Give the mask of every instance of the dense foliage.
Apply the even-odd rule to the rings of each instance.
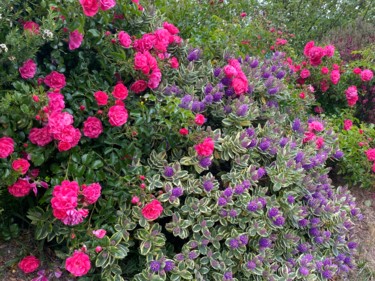
[[[9,0],[1,11],[0,34],[4,80],[0,81],[0,176],[2,199],[10,217],[11,210],[33,225],[36,240],[45,242],[62,262],[66,272],[83,280],[327,280],[335,276],[345,275],[356,265],[352,257],[357,244],[352,240],[353,225],[362,216],[347,188],[333,186],[326,164],[344,157],[339,147],[350,150],[332,128],[340,132],[340,126],[309,110],[317,105],[314,93],[318,79],[302,84],[298,66],[281,51],[287,42],[259,22],[268,39],[255,48],[246,50],[231,44],[202,49],[183,40],[183,33],[174,24],[165,21],[158,10],[147,2],[103,0],[57,1],[54,5],[45,3],[36,11],[32,10],[34,2],[19,4]],[[306,62],[300,64],[313,73],[322,61],[336,59],[334,47],[327,47],[321,57],[311,50],[324,49],[310,44],[309,50],[305,49]],[[370,140],[364,150],[350,152],[345,163],[360,159],[366,166],[375,161],[375,153]],[[30,273],[40,268],[39,253],[32,249],[17,265],[23,272]],[[230,28],[238,31],[240,24],[249,32],[254,25],[244,15],[237,18],[244,22]],[[41,272],[39,278],[62,274],[58,270]],[[273,42],[272,52],[260,56],[262,48]],[[362,68],[365,83],[372,83],[369,72]],[[11,220],[5,227],[17,232]],[[365,132],[371,137],[373,128],[369,127]],[[237,41],[243,34],[233,34]]]

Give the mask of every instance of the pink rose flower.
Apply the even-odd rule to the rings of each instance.
[[[324,139],[322,137],[318,137],[315,142],[316,144],[316,148],[319,149],[324,145]]]
[[[8,190],[10,194],[11,194],[15,197],[23,197],[29,194],[32,189],[32,187],[28,180],[24,179],[18,179],[14,184],[8,187]]]
[[[361,80],[365,82],[367,82],[371,80],[372,80],[373,76],[374,76],[372,71],[368,69],[363,70],[360,74]]]
[[[142,80],[138,80],[132,84],[130,88],[130,90],[137,94],[143,92],[145,90],[146,90],[148,85],[146,81]]]
[[[323,93],[327,91],[329,88],[329,86],[327,80],[322,80],[321,83],[321,89]]]
[[[368,149],[366,152],[367,159],[370,161],[375,161],[375,148],[371,148],[373,149]]]
[[[32,141],[30,142],[39,146],[45,146],[50,143],[53,139],[53,138],[50,132],[49,131],[48,127],[45,127],[41,128],[32,128],[30,131],[29,136],[29,140]]]
[[[98,238],[101,239],[106,235],[106,230],[102,229],[100,229],[92,231],[93,235]]]
[[[204,115],[200,114],[197,114],[195,117],[195,123],[200,126],[201,126],[205,123],[206,119],[205,119]]]
[[[357,74],[361,74],[362,70],[361,69],[357,67],[358,68],[354,68],[353,71],[353,73],[359,75]]]
[[[245,93],[248,89],[248,82],[245,76],[243,75],[238,75],[238,77],[237,77],[232,80],[232,84],[231,84],[236,94],[236,95],[240,95]]]
[[[32,21],[28,21],[23,24],[24,31],[28,32],[30,34],[39,34],[40,30],[40,28],[38,24]]]
[[[309,142],[315,139],[316,137],[315,133],[311,132],[305,132],[304,134],[303,143]]]
[[[131,203],[134,204],[134,205],[139,203],[140,202],[140,198],[137,196],[133,196],[131,200]]]
[[[101,187],[99,183],[93,183],[87,186],[85,185],[82,186],[82,193],[84,197],[84,201],[89,204],[94,204],[98,199],[101,195]]]
[[[246,17],[247,15],[247,13],[245,12],[241,12],[240,15],[242,17]]]
[[[161,81],[162,76],[161,71],[157,68],[153,70],[149,78],[148,85],[149,88],[152,89],[156,89],[159,85]]]
[[[310,77],[310,71],[307,69],[303,69],[300,74],[300,77],[304,79],[308,79],[306,78]]]
[[[98,105],[101,106],[107,105],[108,101],[108,96],[105,92],[101,91],[98,91],[94,93],[94,96]]]
[[[83,9],[83,11],[85,15],[91,17],[96,15],[99,9],[99,1],[97,0],[79,0],[81,5]]]
[[[329,69],[326,67],[322,67],[321,69],[321,73],[324,75],[329,73]]]
[[[311,48],[309,52],[310,63],[312,66],[316,66],[320,65],[322,61],[322,57],[323,57],[325,53],[323,48],[314,46],[314,47]]]
[[[184,128],[182,128],[179,130],[179,134],[182,135],[188,135],[189,133],[188,129]]]
[[[351,106],[351,107],[355,105],[358,99],[358,95],[357,88],[356,86],[350,86],[345,92],[347,101],[349,106]]]
[[[169,62],[171,66],[171,68],[178,69],[179,67],[179,63],[177,58],[176,57],[172,57],[169,61]]]
[[[128,94],[128,90],[124,84],[122,83],[118,83],[114,88],[112,95],[117,99],[123,100],[127,98]]]
[[[47,93],[48,101],[49,99],[48,107],[50,111],[51,112],[58,111],[56,112],[61,112],[65,107],[64,97],[61,93],[57,92],[53,92],[51,93]]]
[[[178,28],[172,24],[168,23],[169,22],[164,22],[163,25],[164,29],[168,30],[170,34],[175,35],[179,33],[180,32]]]
[[[309,54],[312,47],[314,47],[314,43],[315,45],[314,41],[311,41],[307,43],[304,48],[304,55],[307,57],[309,57]]]
[[[18,267],[25,273],[31,273],[35,271],[39,268],[40,264],[40,263],[39,259],[34,256],[26,256],[18,263]]]
[[[88,216],[89,212],[87,209],[72,209],[66,211],[66,214],[62,220],[63,224],[72,226],[77,225],[83,222],[84,218],[85,218]]]
[[[309,130],[310,131],[315,131],[319,132],[324,130],[324,126],[321,122],[317,121],[313,121],[308,124]]]
[[[97,246],[95,249],[96,254],[97,253],[100,253],[102,251],[102,247],[101,246]]]
[[[124,106],[116,105],[110,108],[108,113],[109,121],[112,126],[121,126],[127,122],[128,117],[128,113],[125,107]]]
[[[30,164],[27,160],[21,158],[14,160],[12,163],[12,168],[13,170],[22,174],[27,174],[25,173],[29,170]]]
[[[74,30],[76,31],[71,32],[69,37],[69,41],[68,46],[69,44],[69,50],[73,50],[79,48],[83,40],[83,34],[81,34],[78,30]]]
[[[196,151],[199,156],[207,157],[211,155],[213,155],[212,154],[214,150],[214,140],[213,142],[212,138],[205,138],[203,142],[196,145],[194,147]]]
[[[350,130],[353,124],[352,120],[346,119],[348,120],[344,120],[344,130]]]
[[[37,67],[35,62],[31,59],[30,59],[26,61],[25,61],[21,67],[19,68],[19,72],[22,78],[25,79],[30,79],[34,77],[36,73]]]
[[[332,45],[328,45],[324,47],[325,53],[327,57],[331,57],[333,56],[335,51],[335,47]]]
[[[331,81],[334,85],[338,84],[338,83],[340,79],[340,74],[339,70],[333,70],[331,73],[330,77]]]
[[[143,74],[148,75],[150,71],[150,66],[149,68],[147,56],[142,53],[139,52],[135,54],[134,61],[134,69],[137,70],[141,70]]]
[[[0,138],[0,159],[2,158],[6,158],[13,153],[14,149],[14,141],[12,138],[8,137],[4,137]]]
[[[116,1],[114,0],[100,0],[100,6],[101,10],[105,11],[110,9],[116,6]]]
[[[44,82],[45,84],[51,88],[58,89],[62,89],[64,86],[65,88],[66,83],[64,74],[62,74],[56,71],[54,71],[45,77]]]
[[[101,133],[103,132],[103,128],[102,123],[99,118],[93,117],[88,117],[86,121],[84,122],[83,131],[84,136],[91,138],[98,138]]]
[[[232,65],[227,65],[225,66],[224,66],[223,70],[226,76],[226,77],[231,78],[235,77],[238,73],[235,67],[231,66]]]
[[[132,42],[131,38],[129,34],[123,31],[120,31],[118,35],[118,37],[120,44],[121,45],[126,48],[129,48],[130,47]]]
[[[67,126],[73,124],[73,117],[70,113],[66,112],[60,112],[54,111],[49,115],[47,127],[48,127],[50,133],[54,136],[59,133]]]
[[[151,202],[145,205],[142,209],[142,214],[147,220],[151,221],[156,219],[162,214],[163,210],[161,203],[157,200],[156,199]]]
[[[82,276],[87,274],[91,267],[91,265],[90,260],[88,255],[84,253],[76,250],[72,256],[66,259],[65,266],[66,270],[68,271],[73,275],[77,277]]]

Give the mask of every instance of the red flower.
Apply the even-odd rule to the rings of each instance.
[[[25,273],[30,273],[35,271],[40,266],[40,262],[39,259],[34,256],[26,256],[18,263],[18,267]]]
[[[85,202],[89,204],[93,204],[97,201],[101,194],[101,187],[99,183],[93,183],[87,186],[85,185],[82,186],[82,193],[84,197]]]
[[[183,135],[188,135],[189,132],[188,129],[184,128],[181,128],[179,131],[180,134]]]
[[[0,139],[0,158],[6,158],[13,153],[14,149],[14,142],[12,138],[8,137],[3,137],[1,138]]]
[[[108,101],[108,96],[105,92],[101,91],[98,91],[94,93],[94,96],[98,105],[100,106],[103,105],[107,105]]]
[[[28,170],[30,166],[30,164],[27,160],[23,159],[17,159],[12,162],[12,169],[22,174],[25,174]]]
[[[132,84],[130,88],[130,90],[137,94],[142,92],[147,89],[147,85],[148,86],[146,81],[142,80],[138,80]]]
[[[212,154],[214,150],[214,140],[213,142],[212,138],[205,138],[203,142],[196,145],[194,147],[196,151],[199,156],[207,157],[211,155],[213,155]]]
[[[8,189],[9,193],[16,197],[23,197],[27,195],[28,195],[32,188],[31,184],[26,180],[24,179],[18,179],[14,184],[8,187]]]
[[[195,123],[200,126],[202,126],[205,122],[206,121],[205,117],[201,114],[197,114],[195,117]]]
[[[163,207],[159,201],[155,199],[151,202],[145,205],[142,210],[142,214],[146,219],[151,221],[156,219],[161,215],[163,211]]]
[[[73,255],[73,256],[70,257],[66,259],[65,266],[66,270],[70,272],[73,275],[77,277],[87,274],[91,267],[89,256],[83,252],[75,251]]]
[[[62,74],[56,71],[54,71],[45,77],[44,82],[45,84],[51,88],[58,89],[62,89],[66,84],[65,78],[64,74]]]

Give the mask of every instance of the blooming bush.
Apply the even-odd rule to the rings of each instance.
[[[341,158],[336,135],[324,119],[306,115],[307,109],[314,101],[311,88],[305,87],[306,96],[301,100],[299,89],[289,88],[285,81],[292,78],[284,54],[278,51],[266,59],[248,56],[236,57],[226,52],[213,68],[200,49],[187,46],[179,35],[179,29],[171,23],[162,21],[154,9],[144,9],[139,2],[82,0],[54,6],[55,27],[51,42],[44,42],[34,55],[17,63],[18,81],[3,85],[6,93],[1,96],[0,125],[5,129],[0,139],[1,187],[6,190],[7,198],[19,204],[30,201],[27,217],[35,227],[35,239],[46,241],[69,273],[84,280],[186,280],[275,280],[288,278],[294,280],[328,280],[335,276],[344,275],[354,267],[352,256],[356,246],[351,235],[355,221],[362,216],[346,188],[333,186],[325,166],[327,160]],[[40,266],[37,259],[28,265],[19,266],[29,272]],[[316,49],[310,56],[315,65],[321,58],[321,49]],[[41,36],[36,25],[29,24],[26,29],[34,36]],[[48,21],[40,23],[42,30]]]

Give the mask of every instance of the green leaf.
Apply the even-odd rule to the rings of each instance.
[[[104,269],[104,266],[107,261],[109,257],[109,256],[108,252],[104,251],[103,251],[98,254],[100,255],[98,255],[95,263],[96,267],[103,267]]]
[[[91,164],[91,168],[94,169],[98,169],[104,166],[103,162],[100,160],[96,160]]]

